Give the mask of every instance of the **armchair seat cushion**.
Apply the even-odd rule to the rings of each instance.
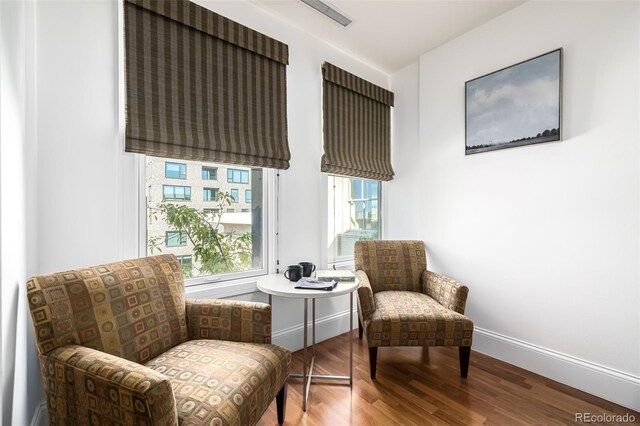
[[[381,291],[374,294],[375,310],[365,324],[368,346],[372,347],[383,346],[471,346],[472,342],[473,322],[466,316],[446,308],[430,297],[422,293],[407,291]]]
[[[175,397],[179,423],[183,425],[207,424],[212,425],[240,425],[255,424],[273,400],[287,379],[291,357],[289,352],[276,345],[235,342],[218,340],[190,340],[174,347],[146,364],[146,366],[168,377],[171,382]]]

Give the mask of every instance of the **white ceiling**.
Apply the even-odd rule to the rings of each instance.
[[[462,34],[523,3],[522,0],[387,0],[338,0],[322,1],[353,20],[352,24],[345,28],[298,0],[254,0],[255,3],[300,28],[319,37],[388,73],[393,73],[417,59],[420,55]]]

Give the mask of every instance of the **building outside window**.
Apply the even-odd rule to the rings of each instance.
[[[166,231],[165,236],[165,243],[166,247],[179,247],[187,245],[187,236],[186,232],[174,231]]]
[[[191,200],[191,187],[189,186],[167,185],[163,185],[163,200],[176,200],[187,201]]]
[[[217,180],[217,169],[216,167],[212,167],[202,166],[202,170],[201,175],[203,180]]]
[[[212,217],[217,214],[219,214],[220,210],[219,208],[204,208],[203,211],[206,216]]]
[[[193,256],[191,255],[178,255],[177,258],[181,265],[183,269],[192,270],[192,266],[193,261],[192,260]]]
[[[227,169],[227,182],[232,183],[238,183],[249,184],[249,170],[233,169]]]
[[[218,193],[218,189],[216,188],[203,188],[203,201],[215,201]]]
[[[238,166],[194,161],[183,161],[186,178],[183,185],[171,185],[171,178],[166,176],[166,163],[173,161],[146,155],[146,237],[144,241],[148,255],[171,253],[181,258],[185,277],[192,279],[215,275],[216,281],[264,273],[266,257],[266,248],[262,215],[252,214],[253,208],[264,213],[265,187],[262,168],[253,168],[244,170]],[[241,199],[238,188],[231,188],[231,183],[218,181],[213,189],[204,176],[211,177],[216,173],[228,174],[228,169],[244,173],[230,173],[248,185],[253,197]],[[203,194],[201,200],[198,195],[192,199],[192,191]],[[188,286],[202,281],[187,281]],[[182,201],[191,201],[187,205]]]
[[[245,190],[245,202],[247,203],[251,203],[251,200],[252,194],[251,190]]]
[[[372,180],[335,176],[329,176],[328,201],[328,257],[330,263],[349,260],[353,258],[353,250],[355,242],[359,240],[373,240],[381,238],[380,202],[381,198],[381,182]]]
[[[165,178],[182,179],[186,179],[186,164],[181,163],[169,162],[165,162]]]

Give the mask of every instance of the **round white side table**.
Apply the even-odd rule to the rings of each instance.
[[[303,365],[303,374],[290,374],[290,377],[303,378],[303,411],[307,410],[308,395],[312,379],[318,379],[348,381],[348,385],[352,387],[353,379],[353,339],[350,339],[349,376],[322,375],[313,374],[315,359],[315,327],[316,323],[315,308],[315,299],[320,298],[328,298],[346,294],[350,294],[349,325],[349,331],[352,331],[353,319],[353,294],[359,285],[358,281],[352,282],[339,282],[332,291],[298,289],[294,288],[296,283],[288,280],[281,274],[270,274],[258,279],[257,288],[268,295],[270,305],[272,305],[272,296],[303,299],[304,310]],[[312,300],[312,354],[309,365],[307,363],[308,335],[308,299]]]

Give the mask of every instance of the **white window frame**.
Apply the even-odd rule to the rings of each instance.
[[[327,201],[323,223],[322,236],[323,252],[322,262],[329,269],[347,269],[354,270],[354,256],[339,256],[333,257],[328,248],[329,239],[328,234],[329,218],[328,203]],[[380,180],[380,193],[379,208],[381,217],[380,224],[380,240],[386,239],[387,231],[387,183]],[[321,173],[321,181],[322,195],[323,199],[328,201],[329,191],[329,183],[332,176],[351,178],[350,176],[343,176],[324,173]]]
[[[199,287],[196,289],[204,291],[222,286],[229,286],[225,294],[229,296],[239,294],[230,287],[250,285],[246,289],[255,288],[255,278],[275,272],[276,244],[275,232],[277,219],[276,212],[277,189],[276,180],[277,170],[263,168],[263,185],[264,203],[262,211],[263,239],[262,237],[263,267],[258,269],[190,278],[185,279],[185,287]],[[147,257],[147,217],[146,184],[146,160],[144,154],[128,154],[136,156],[137,180],[137,194],[138,204],[137,208],[138,222],[138,257]]]

